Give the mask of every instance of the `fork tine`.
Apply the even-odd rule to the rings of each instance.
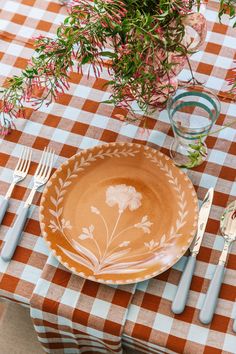
[[[52,149],[49,149],[47,157],[47,160],[45,164],[45,168],[42,175],[42,178],[45,179],[48,174],[48,172],[50,169],[50,164],[52,152]]]
[[[21,171],[23,173],[25,173],[26,167],[28,163],[30,149],[28,148],[30,147],[26,147],[26,151],[23,166],[22,164]]]
[[[50,176],[53,164],[54,156],[55,154],[53,150],[51,149],[50,153],[50,157],[48,167],[47,174],[45,175],[45,179],[48,180]]]
[[[24,162],[25,155],[26,151],[26,147],[23,147],[21,151],[21,153],[19,157],[18,162],[15,168],[15,171],[17,171],[21,170],[23,162]]]
[[[29,147],[28,150],[29,148],[28,153],[28,159],[27,163],[25,167],[25,171],[23,171],[27,174],[29,170],[29,168],[31,161],[32,155],[32,151]]]
[[[43,178],[44,178],[45,174],[45,172],[47,169],[48,165],[48,161],[50,154],[50,149],[51,148],[47,147],[47,151],[45,157],[44,163],[40,172],[40,177]]]
[[[40,173],[40,177],[43,178],[45,177],[48,166],[48,163],[50,155],[50,149],[48,146],[47,151],[47,153],[46,154],[43,168],[42,168]]]
[[[22,172],[24,167],[24,165],[27,159],[27,155],[28,149],[27,147],[24,147],[24,156],[23,154],[22,162],[18,170]]]
[[[35,176],[39,175],[39,171],[40,171],[42,166],[44,162],[46,152],[47,148],[45,147],[40,159],[38,166],[35,173]]]
[[[52,152],[50,164],[49,170],[47,175],[46,178],[48,180],[50,176],[52,170],[55,154],[55,153],[53,150]]]

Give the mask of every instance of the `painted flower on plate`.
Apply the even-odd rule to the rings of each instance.
[[[49,228],[51,229],[53,233],[57,231],[59,229],[58,226],[54,220],[50,220]]]
[[[95,230],[94,225],[90,225],[88,228],[84,227],[82,228],[82,232],[79,236],[79,239],[83,240],[88,239],[93,239],[94,235],[93,234],[94,228]]]
[[[130,243],[130,241],[124,241],[120,243],[119,246],[120,247],[127,247]]]
[[[143,229],[144,233],[148,233],[149,235],[150,231],[150,227],[154,224],[152,222],[148,220],[148,216],[147,215],[143,216],[141,222],[138,223],[134,225],[137,228]]]
[[[72,227],[70,221],[71,220],[65,220],[63,217],[61,221],[62,229],[72,229]]]
[[[151,241],[147,242],[144,243],[144,244],[150,251],[156,248],[156,247],[160,244],[152,239]]]
[[[111,207],[112,207],[117,204],[119,209],[119,211],[121,214],[124,210],[128,208],[132,211],[138,209],[141,205],[141,201],[142,197],[141,193],[137,192],[134,186],[128,186],[124,184],[120,184],[120,185],[111,186],[107,188],[106,193],[106,203]]]
[[[100,212],[98,208],[94,206],[91,206],[91,212],[95,214],[100,215]]]
[[[49,226],[51,229],[53,233],[57,231],[57,230],[62,231],[66,229],[72,229],[72,227],[70,221],[71,220],[66,220],[63,218],[62,217],[61,224],[62,225],[58,225],[54,220],[50,220],[50,224]]]

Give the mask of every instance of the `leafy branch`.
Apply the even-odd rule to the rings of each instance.
[[[188,162],[180,167],[192,168],[197,166],[201,164],[205,159],[207,155],[207,150],[206,146],[203,141],[203,139],[209,135],[217,134],[218,133],[226,128],[231,126],[235,124],[236,120],[233,120],[233,121],[214,131],[209,134],[202,134],[197,137],[196,138],[197,141],[193,144],[189,144],[189,148],[188,153],[189,162]]]
[[[35,53],[22,73],[7,80],[1,92],[0,115],[0,133],[7,134],[14,125],[15,118],[24,116],[24,103],[30,102],[35,109],[40,108],[44,102],[48,105],[69,89],[70,72],[76,67],[79,73],[83,73],[83,68],[85,64],[89,65],[88,76],[92,70],[96,78],[100,76],[105,65],[112,77],[109,83],[112,88],[112,94],[108,102],[124,109],[125,115],[130,111],[132,116],[119,118],[124,119],[136,120],[137,116],[133,108],[133,102],[137,101],[139,112],[145,115],[159,108],[163,108],[167,99],[176,90],[176,82],[174,73],[177,60],[173,58],[173,53],[176,53],[175,57],[188,57],[191,53],[190,49],[182,44],[185,33],[185,29],[181,19],[190,12],[195,5],[200,6],[200,0],[93,0],[74,0],[67,18],[58,28],[55,38],[40,36],[35,39]],[[226,12],[231,18],[235,18],[235,0],[221,0],[219,13],[220,19]],[[234,90],[236,87],[236,78],[234,75],[230,82]]]

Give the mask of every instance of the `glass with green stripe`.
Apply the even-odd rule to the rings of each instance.
[[[174,96],[170,97],[167,104],[167,110],[174,134],[174,140],[170,148],[170,155],[176,165],[190,168],[201,164],[207,158],[207,147],[205,142],[206,138],[219,115],[221,106],[217,96],[207,89],[201,86],[192,86],[190,87],[184,87],[177,90]]]

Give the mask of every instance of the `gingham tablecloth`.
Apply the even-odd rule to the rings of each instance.
[[[122,331],[123,346],[146,353],[216,354],[221,353],[236,353],[236,338],[232,331],[232,320],[236,315],[236,246],[232,246],[215,316],[211,324],[207,326],[202,325],[198,319],[199,310],[203,302],[205,293],[212,277],[224,242],[219,231],[219,219],[225,206],[236,197],[236,156],[235,129],[231,127],[207,138],[209,150],[207,162],[188,173],[201,200],[209,187],[215,187],[214,201],[192,283],[187,307],[182,315],[173,315],[170,308],[184,265],[185,256],[170,270],[151,280],[137,284],[135,293],[125,305],[122,319],[126,318],[125,324],[117,320]],[[109,349],[89,349],[96,338],[107,340],[118,338],[119,330],[105,325],[108,319],[115,323],[117,312],[111,313],[115,308],[110,298],[103,295],[100,285],[82,280],[70,273],[51,256],[40,234],[38,219],[38,205],[40,194],[37,195],[21,241],[11,262],[5,263],[0,260],[0,296],[29,306],[31,301],[31,313],[38,336],[46,351],[50,353],[97,353]],[[168,150],[173,138],[166,112],[158,113],[147,119],[148,131],[144,132],[135,125],[124,125],[114,117],[119,111],[111,106],[99,103],[109,96],[109,92],[102,87],[108,76],[105,71],[101,79],[72,74],[70,91],[57,102],[48,107],[44,106],[37,111],[27,108],[28,120],[19,119],[16,123],[17,129],[0,141],[0,195],[5,194],[22,145],[33,147],[33,160],[29,175],[15,190],[7,213],[0,230],[0,243],[2,243],[6,234],[32,186],[32,177],[44,146],[49,145],[56,151],[57,157],[55,167],[78,151],[104,142],[119,141],[147,144],[168,154]],[[41,34],[55,33],[57,26],[64,18],[66,9],[53,0],[21,0],[7,1],[0,0],[0,85],[8,77],[18,73],[25,66],[33,51],[31,37]],[[192,56],[193,69],[197,72],[197,78],[209,88],[223,91],[227,88],[225,82],[236,58],[236,31],[228,21],[222,24],[218,23],[216,8],[218,3],[210,2],[207,7],[206,16],[208,20],[208,34],[204,50]],[[225,100],[222,104],[221,113],[214,130],[231,121],[236,115],[236,104]],[[80,295],[86,306],[83,316],[80,312]],[[87,324],[99,317],[100,328]],[[186,68],[181,74],[181,79],[189,79],[189,72]],[[89,339],[81,341],[86,329]]]
[[[41,276],[35,288],[30,301],[31,311],[31,316],[33,320],[34,326],[40,340],[47,352],[53,353],[62,352],[61,349],[65,348],[64,352],[76,354],[84,353],[117,353],[122,354],[122,336],[129,306],[136,288],[136,284],[117,286],[109,286],[93,282],[74,275],[59,264],[55,257],[51,254],[48,259]]]

